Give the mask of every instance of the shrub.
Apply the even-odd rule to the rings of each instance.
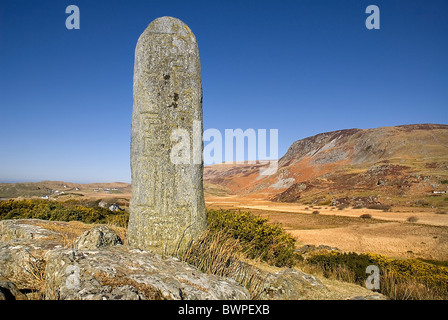
[[[352,271],[354,275],[354,282],[364,286],[367,276],[365,272],[368,265],[377,265],[380,269],[380,292],[393,299],[448,299],[448,267],[429,263],[414,259],[392,259],[382,255],[369,253],[363,254],[332,252],[327,254],[319,254],[307,259],[307,263],[318,266],[324,271],[324,275],[333,274],[338,270],[345,268]]]
[[[7,201],[0,201],[0,220],[9,219],[37,219],[61,221],[81,221],[85,223],[107,223],[112,219],[116,219],[127,224],[128,215],[127,213],[111,211],[105,208],[99,207],[92,207],[92,208],[74,204],[75,203],[65,203],[39,199],[27,200],[15,200],[11,199]]]
[[[318,205],[323,206],[332,204],[332,200],[325,200],[319,203],[318,204]]]
[[[295,264],[294,254],[295,246],[295,239],[286,233],[279,224],[271,224],[266,222],[269,220],[247,212],[239,212],[228,210],[208,210],[208,221],[210,232],[216,232],[220,231],[227,232],[234,238],[239,240],[243,250],[249,258],[258,258],[271,264],[279,267],[286,266],[291,266]]]
[[[354,282],[360,283],[366,279],[366,275],[365,271],[367,267],[372,264],[371,260],[368,256],[364,255],[359,255],[355,253],[342,253],[332,252],[328,254],[318,254],[311,257],[307,259],[307,262],[311,264],[320,266],[324,272],[324,276],[328,276],[330,274],[334,274],[338,270],[342,268],[351,270],[354,274]]]
[[[371,219],[372,217],[372,215],[370,214],[362,214],[360,217],[360,218],[365,219]]]
[[[378,204],[374,204],[372,205],[368,205],[367,208],[370,209],[378,210],[382,210],[386,212],[391,210],[391,206],[390,205]]]
[[[315,215],[316,215],[320,213],[318,210],[316,210],[311,213]]]
[[[407,221],[411,223],[414,223],[418,221],[419,220],[418,217],[414,216],[411,216],[407,218]]]

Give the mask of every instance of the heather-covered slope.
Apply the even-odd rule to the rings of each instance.
[[[255,165],[243,164],[222,164],[205,167],[204,178],[208,192],[215,195],[220,192],[252,197],[260,197],[276,201],[314,203],[324,202],[337,204],[347,202],[352,203],[357,202],[362,205],[383,203],[394,204],[407,204],[444,206],[448,203],[442,195],[448,190],[448,126],[436,124],[418,124],[370,129],[349,129],[323,133],[294,142],[286,153],[279,161],[279,167],[276,174],[264,177],[259,175],[260,164]]]

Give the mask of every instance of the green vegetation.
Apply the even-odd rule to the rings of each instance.
[[[392,259],[382,255],[369,253],[363,254],[351,253],[329,252],[331,253],[316,254],[306,259],[307,264],[319,267],[323,271],[324,276],[335,275],[343,280],[347,280],[347,271],[349,271],[352,282],[357,283],[364,286],[367,276],[365,272],[367,266],[372,265],[378,266],[380,270],[380,292],[392,299],[448,299],[448,267],[443,263],[435,263],[429,260],[423,261],[415,259]]]
[[[204,272],[232,278],[247,288],[252,299],[257,299],[260,293],[264,279],[252,264],[243,262],[248,258],[263,261],[279,267],[292,266],[302,257],[294,253],[295,247],[295,239],[285,233],[279,224],[269,224],[267,219],[262,218],[249,212],[244,212],[228,210],[207,210],[208,228],[199,238],[191,242],[183,252],[177,252],[176,255],[182,260],[194,265]]]
[[[445,197],[440,194],[432,194],[424,198],[415,200],[412,206],[421,207],[432,208],[430,207],[439,208],[447,208],[447,203],[448,197]]]
[[[373,205],[369,205],[368,204],[367,209],[382,210],[385,212],[391,211],[391,207],[390,205],[378,204],[371,204]]]
[[[279,267],[288,266],[293,266],[295,263],[295,239],[286,233],[280,225],[267,223],[268,219],[246,212],[226,210],[208,210],[208,219],[209,229],[212,233],[217,232],[225,232],[230,234],[233,238],[238,239],[241,245],[243,252],[245,252],[248,258],[257,258],[268,263]]]
[[[259,260],[278,267],[290,267],[298,264],[302,269],[310,268],[315,272],[321,272],[325,276],[355,283],[365,286],[367,266],[372,265],[378,266],[380,270],[380,292],[392,299],[448,299],[448,262],[417,259],[392,259],[381,255],[369,253],[362,254],[334,252],[325,253],[319,252],[313,253],[305,258],[295,252],[295,239],[286,233],[279,224],[268,223],[268,220],[252,213],[229,210],[207,210],[208,229],[200,238],[193,242],[182,252],[177,253],[180,259],[196,266],[205,272],[231,277],[248,288],[253,298],[257,297],[262,280],[257,275],[256,269],[249,264],[241,262],[246,258]],[[116,212],[100,207],[86,207],[72,202],[61,202],[38,199],[34,200],[16,200],[0,201],[0,219],[25,219],[30,218],[65,221],[81,221],[85,223],[107,223],[127,227],[129,216],[127,212]],[[360,218],[371,219],[369,214]]]
[[[444,261],[434,260],[418,258],[418,260],[435,265],[444,266],[444,267],[448,267],[448,261]]]
[[[108,223],[112,221],[115,221],[125,225],[127,224],[128,214],[125,212],[116,212],[100,207],[87,207],[79,205],[76,205],[70,202],[61,202],[37,199],[29,200],[11,200],[5,201],[0,201],[0,220],[9,219],[37,219],[61,221],[80,221],[86,223]]]
[[[330,199],[326,199],[328,200],[325,200],[321,202],[318,203],[318,205],[323,206],[327,205],[331,205],[332,204],[332,200]]]
[[[448,184],[448,180],[443,180],[439,182],[442,184]]]

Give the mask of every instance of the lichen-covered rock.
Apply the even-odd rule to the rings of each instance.
[[[321,299],[385,299],[384,296],[357,285],[317,278],[294,269],[286,269],[273,273],[250,265],[240,270],[251,270],[248,274],[244,272],[237,273],[226,278],[203,273],[193,266],[172,257],[163,257],[153,252],[130,248],[122,245],[104,246],[116,242],[99,240],[97,231],[106,229],[95,226],[93,232],[84,234],[80,239],[93,237],[94,241],[81,242],[95,244],[82,250],[64,247],[66,235],[61,230],[71,233],[69,223],[35,220],[15,220],[11,222],[1,223],[3,232],[0,236],[8,241],[0,241],[0,299],[26,299],[20,294],[20,290],[35,291],[45,288],[43,294],[46,299],[125,300],[156,299],[250,299],[249,291],[238,282],[244,283],[248,276],[254,276],[253,280],[261,284],[256,289],[256,298],[266,300]],[[117,239],[110,234],[107,238]],[[81,230],[88,227],[83,225]],[[34,299],[34,295],[27,298]]]
[[[19,289],[13,282],[0,279],[0,300],[27,300],[27,298]]]
[[[132,197],[130,203],[130,216],[128,230],[128,244],[133,247],[156,252],[160,254],[173,254],[179,247],[183,247],[206,229],[206,216],[203,189],[202,95],[201,72],[199,53],[196,38],[188,26],[178,19],[170,17],[162,17],[152,21],[139,38],[135,52],[134,82],[133,87],[134,102],[132,115],[131,144]]]
[[[294,269],[287,269],[274,273],[266,273],[262,291],[259,298],[263,300],[300,300],[307,299],[311,296],[310,291],[318,292],[328,290],[322,283],[320,280],[313,276]]]
[[[37,274],[44,265],[43,256],[47,251],[57,248],[63,248],[64,243],[62,235],[56,231],[51,230],[41,225],[46,225],[50,226],[56,223],[35,219],[19,219],[17,220],[6,220],[0,221],[0,277],[12,280],[21,288],[36,289],[37,284],[36,279]]]
[[[46,239],[56,239],[61,237],[60,233],[56,232],[37,225],[37,224],[48,223],[50,222],[46,221],[37,219],[19,219],[17,220],[4,220],[0,221],[0,241],[6,241],[18,239],[32,240],[33,239],[41,240]]]
[[[86,231],[79,237],[74,241],[73,245],[75,249],[82,250],[93,250],[97,248],[111,246],[119,245],[123,244],[119,236],[110,228],[106,226],[98,226]]]
[[[82,251],[71,249],[61,249],[49,251],[45,256],[46,264],[47,296],[62,299],[86,299],[90,300],[103,299],[184,299],[189,300],[202,299],[249,299],[249,293],[245,287],[230,279],[202,273],[192,266],[171,257],[164,258],[152,252],[118,246],[99,249],[95,251]]]

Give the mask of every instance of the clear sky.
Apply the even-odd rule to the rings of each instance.
[[[294,141],[322,132],[350,128],[368,128],[417,123],[448,123],[448,1],[444,0],[327,0],[264,1],[232,0],[223,1],[81,0],[0,0],[0,182],[59,180],[74,182],[130,182],[130,137],[134,52],[138,37],[152,20],[161,16],[172,16],[183,20],[194,32],[198,41],[202,67],[204,128],[229,129],[279,129],[279,156],[283,155]],[[80,8],[80,30],[69,30],[65,27],[66,7],[73,4]],[[376,4],[380,10],[380,30],[368,30],[365,25],[367,5]]]

